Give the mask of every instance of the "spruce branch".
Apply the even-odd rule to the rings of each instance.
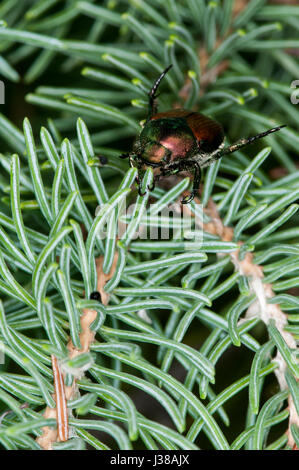
[[[38,0],[3,0],[0,4],[0,73],[5,85],[6,103],[0,116],[0,338],[5,360],[0,366],[0,444],[4,449],[166,449],[298,449],[298,252],[298,108],[293,103],[297,91],[289,85],[298,78],[298,6],[293,1],[267,2],[262,0],[217,2],[138,0],[113,2]],[[206,170],[201,191],[202,212],[194,201],[188,208],[191,224],[181,223],[180,199],[189,194],[190,174],[161,179],[155,189],[141,199],[135,188],[136,171],[118,156],[129,151],[147,113],[147,94],[154,80],[170,63],[174,65],[162,84],[159,105],[161,110],[182,107],[209,114],[223,124],[228,143],[262,132],[271,127],[287,124],[286,128],[255,146],[224,157]],[[130,214],[119,214],[119,204],[139,202]],[[159,232],[172,225],[168,240],[160,239]],[[144,177],[144,191],[154,177],[149,169]],[[190,233],[203,234],[200,240],[189,240]],[[147,230],[158,235],[152,239],[143,239]],[[109,238],[97,237],[104,226]],[[174,204],[172,216],[162,212]],[[98,290],[102,303],[90,295]],[[121,234],[114,223],[118,216]]]
[[[249,289],[255,296],[256,300],[248,307],[245,318],[251,318],[257,316],[269,327],[269,333],[277,347],[277,352],[273,361],[278,366],[275,370],[275,374],[281,390],[289,389],[286,380],[286,375],[288,370],[293,372],[298,382],[299,372],[298,361],[295,354],[298,347],[294,337],[291,333],[285,330],[288,323],[287,316],[282,310],[279,304],[268,303],[268,299],[273,299],[275,294],[270,283],[263,283],[264,274],[262,266],[254,263],[253,258],[253,253],[247,252],[242,260],[240,260],[240,251],[238,250],[229,254],[236,271],[247,278]],[[219,215],[216,204],[210,199],[206,211],[212,221],[203,226],[204,230],[212,234],[216,234],[224,241],[232,241],[234,238],[234,229],[224,225]],[[299,416],[295,406],[292,392],[288,396],[289,410],[288,445],[292,448],[296,446],[294,437],[291,432],[291,425],[299,426]],[[258,413],[258,404],[254,412]]]

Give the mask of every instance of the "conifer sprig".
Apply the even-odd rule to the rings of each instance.
[[[24,2],[4,0],[0,4],[0,74],[5,83],[6,105],[0,117],[0,339],[4,349],[4,363],[0,365],[1,446],[6,449],[133,449],[294,449],[299,447],[298,342],[298,262],[299,242],[298,215],[299,173],[297,163],[299,109],[291,102],[291,83],[299,77],[296,53],[298,46],[299,6],[251,0],[238,11],[239,1],[109,1],[104,2],[43,0]],[[180,227],[175,217],[159,216],[162,210],[180,199],[191,183],[188,177],[163,182],[141,199],[134,184],[136,171],[118,156],[129,149],[146,115],[147,93],[155,77],[171,62],[174,68],[166,75],[159,102],[162,109],[185,106],[211,115],[224,124],[228,141],[258,133],[274,125],[287,124],[286,128],[256,146],[224,158],[206,169],[201,195],[202,213],[194,201],[189,207],[192,225]],[[57,405],[50,356],[57,358],[65,380],[71,437],[65,442],[57,442]],[[17,115],[24,119],[21,131],[8,103],[22,80],[28,85],[28,95],[21,97]],[[133,239],[146,226],[154,232],[168,226],[171,220],[173,230],[169,239]],[[121,203],[128,204],[139,201],[132,213],[119,216],[124,232],[119,236],[115,223]],[[150,187],[153,175],[150,168],[144,175],[143,188]],[[25,98],[36,112],[24,120]],[[188,240],[189,231],[203,232],[203,240]],[[89,297],[96,289],[100,291],[102,303]],[[103,240],[97,235],[105,226],[110,236]],[[97,156],[104,155],[109,161],[103,166]]]

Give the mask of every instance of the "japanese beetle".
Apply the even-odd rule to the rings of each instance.
[[[284,125],[273,128],[249,138],[244,138],[231,145],[224,147],[224,133],[221,124],[212,119],[194,111],[182,109],[174,109],[160,113],[158,113],[156,98],[158,88],[163,78],[173,65],[169,65],[161,74],[154,84],[149,94],[149,111],[145,124],[139,136],[136,140],[131,153],[121,155],[120,158],[129,158],[130,165],[133,167],[137,166],[138,170],[148,167],[159,168],[160,172],[155,176],[155,180],[162,176],[166,176],[184,171],[192,172],[194,177],[191,195],[181,201],[184,205],[191,202],[199,189],[201,174],[201,168],[208,166],[223,156],[231,153],[255,141],[281,129]],[[137,179],[139,194],[142,196],[139,176],[138,174]]]

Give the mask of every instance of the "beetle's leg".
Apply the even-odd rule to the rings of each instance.
[[[129,157],[129,163],[132,168],[136,168],[134,164],[134,160],[130,154]]]
[[[139,176],[139,173],[137,173],[136,177],[136,181],[138,188],[138,192],[139,196],[143,196],[145,195],[147,191],[143,192],[142,191],[142,182]]]
[[[153,191],[155,188],[156,182],[159,178],[159,175],[155,175],[157,176],[154,176],[153,181],[151,185],[147,185],[147,190],[149,191]],[[147,191],[146,191],[143,193],[141,193],[141,182],[139,178],[138,176],[139,184],[138,192],[140,196],[144,196],[145,195]]]
[[[146,194],[146,190],[145,192],[142,192],[141,187],[142,189],[142,184],[141,180],[139,176],[139,172],[137,171],[136,180],[136,182],[138,186],[138,192],[139,196],[143,196]],[[134,165],[134,162],[132,158],[130,156],[130,164],[132,168],[136,168]],[[141,166],[141,162],[137,162],[137,169],[138,170],[139,170]]]
[[[138,192],[139,196],[143,197],[147,192],[147,190],[143,192],[142,191],[142,182],[140,178],[139,179],[139,175],[136,176],[136,181],[138,185]]]
[[[124,159],[131,157],[130,156],[130,154],[126,153],[119,155],[119,158]]]
[[[149,191],[153,191],[155,189],[155,185],[156,185],[155,179],[154,178],[151,186],[148,185],[147,187]]]
[[[141,197],[142,196],[146,193],[141,194],[141,182],[138,171],[140,167],[140,163],[138,161],[137,164],[137,169],[136,182],[138,186],[138,193]],[[132,168],[136,168],[134,164],[134,161],[131,155],[129,155],[129,161],[130,165]]]
[[[156,183],[160,178],[162,176],[158,174],[159,175],[154,176],[154,178],[151,186],[150,187],[148,186],[149,191],[153,191],[155,189]]]
[[[148,192],[146,191],[142,192],[141,187],[140,181],[139,180],[138,192],[139,196],[143,197]]]
[[[183,204],[187,204],[191,202],[197,194],[198,191],[200,186],[201,175],[201,171],[200,167],[196,162],[195,164],[193,161],[192,166],[194,165],[194,177],[192,190],[190,196],[184,198],[181,202]]]
[[[147,121],[149,121],[153,115],[157,113],[157,106],[156,101],[155,101],[157,97],[156,93],[161,81],[172,66],[172,64],[171,64],[164,70],[155,82],[150,92],[149,93],[149,111]]]

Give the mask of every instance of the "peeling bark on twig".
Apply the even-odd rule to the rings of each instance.
[[[253,257],[253,253],[247,253],[242,261],[239,258],[239,249],[237,251],[230,253],[231,260],[234,265],[236,270],[242,275],[247,277],[251,290],[256,296],[256,301],[247,309],[246,316],[259,316],[264,323],[268,324],[270,320],[274,320],[277,329],[290,349],[296,349],[297,345],[294,336],[284,329],[287,324],[287,316],[282,310],[279,304],[271,304],[266,301],[275,296],[271,284],[263,282],[263,267],[254,263]],[[204,211],[211,217],[211,222],[203,225],[203,229],[207,232],[217,235],[224,241],[233,241],[233,237],[234,233],[233,228],[224,226],[219,214],[215,203],[210,199],[206,210]],[[275,374],[281,390],[288,389],[285,377],[285,373],[288,367],[278,350],[276,356],[273,360],[278,366],[275,370]],[[289,410],[289,427],[287,432],[288,438],[288,444],[292,449],[296,448],[294,440],[290,430],[291,424],[295,424],[299,427],[299,418],[290,393],[288,398]]]
[[[55,418],[57,421],[57,429],[53,429],[47,426],[43,428],[43,434],[36,439],[40,446],[45,450],[52,450],[52,443],[66,440],[69,436],[69,431],[65,429],[65,425],[67,417],[62,418],[61,409],[65,412],[67,400],[70,400],[79,394],[76,380],[79,376],[74,377],[72,386],[65,386],[63,380],[66,374],[62,372],[60,381],[58,376],[54,383],[60,385],[59,392],[57,387],[55,386],[56,393],[53,396],[57,405],[56,408],[47,407],[43,415],[46,418]],[[90,346],[94,340],[95,336],[95,332],[90,329],[91,325],[97,317],[97,311],[92,309],[83,309],[80,319],[81,329],[80,335],[81,349],[75,347],[70,339],[67,346],[69,353],[69,358],[72,359],[83,353],[89,352]],[[103,305],[107,305],[109,301],[109,295],[104,291],[104,287],[114,274],[117,265],[118,253],[116,251],[112,266],[108,274],[103,273],[103,255],[96,259],[97,275],[97,290],[100,292]],[[56,359],[52,360],[53,366],[53,373],[55,378],[55,371],[60,370]],[[81,376],[84,375],[83,370]],[[62,391],[61,384],[63,388]]]
[[[118,253],[116,250],[114,257],[114,258],[111,269],[110,270],[108,274],[104,273],[103,269],[103,265],[104,257],[102,256],[96,259],[97,277],[98,281],[97,286],[97,290],[100,292],[102,300],[103,305],[107,305],[109,301],[109,296],[110,295],[105,292],[104,287],[109,280],[111,279],[115,272],[117,264],[118,258]]]

